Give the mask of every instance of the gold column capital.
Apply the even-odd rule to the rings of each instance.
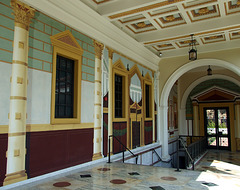
[[[107,46],[108,51],[109,55],[109,58],[112,59],[113,57],[114,50],[111,48]]]
[[[32,18],[34,17],[35,9],[34,9],[27,5],[17,0],[11,0],[11,3],[10,3],[12,7],[14,12],[12,13],[15,17],[15,25],[19,25],[18,26],[27,30],[29,29],[29,26]]]
[[[101,43],[95,40],[93,40],[94,44],[95,52],[95,56],[101,60],[102,53],[104,45]]]
[[[197,100],[193,99],[195,100],[192,100],[192,105],[194,106],[198,106],[199,105]]]

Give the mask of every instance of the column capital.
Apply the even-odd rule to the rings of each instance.
[[[194,106],[198,106],[199,104],[197,100],[195,99],[192,100],[192,105]]]
[[[35,9],[34,9],[27,5],[17,0],[11,0],[11,3],[10,3],[12,7],[14,12],[12,13],[15,17],[15,25],[19,25],[18,26],[27,30],[29,29],[29,26],[32,18],[34,17]]]
[[[109,55],[109,58],[112,59],[113,57],[114,50],[111,48],[107,46],[108,51]]]
[[[104,46],[103,44],[95,40],[93,40],[94,44],[95,52],[95,57],[99,58],[101,60],[102,53]]]

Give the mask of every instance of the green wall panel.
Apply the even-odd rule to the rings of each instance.
[[[0,49],[4,49],[9,51],[13,51],[12,43],[13,42],[5,39],[0,38]]]

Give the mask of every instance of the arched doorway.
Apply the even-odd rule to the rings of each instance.
[[[190,62],[180,67],[173,72],[168,78],[168,79],[161,90],[160,101],[159,105],[160,111],[159,110],[160,115],[159,117],[160,121],[158,125],[160,129],[161,133],[158,134],[163,145],[163,150],[162,154],[167,157],[168,151],[168,140],[167,135],[168,137],[167,124],[167,115],[166,113],[168,109],[168,97],[171,89],[174,83],[185,73],[195,68],[211,65],[218,66],[229,70],[235,73],[239,76],[240,74],[240,68],[235,65],[225,61],[214,59],[202,59],[192,62]],[[182,119],[182,115],[180,111],[179,116],[179,128],[184,128],[182,127],[186,125],[185,124]],[[181,111],[181,108],[178,110]]]

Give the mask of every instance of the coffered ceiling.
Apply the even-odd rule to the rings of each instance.
[[[190,34],[193,34],[196,41],[197,49],[202,52],[239,47],[240,31],[240,0],[80,0],[90,7],[100,15],[136,40],[157,55],[160,51],[166,57],[180,55],[187,52],[190,41]]]
[[[162,52],[162,58],[176,56],[184,55],[188,56],[188,52],[190,39],[190,34],[194,34],[194,38],[197,46],[198,54],[206,52],[236,48],[240,48],[240,0],[43,0],[39,1],[35,0],[20,0],[36,9],[82,32],[112,48],[155,70],[157,69],[160,60],[159,53]]]

